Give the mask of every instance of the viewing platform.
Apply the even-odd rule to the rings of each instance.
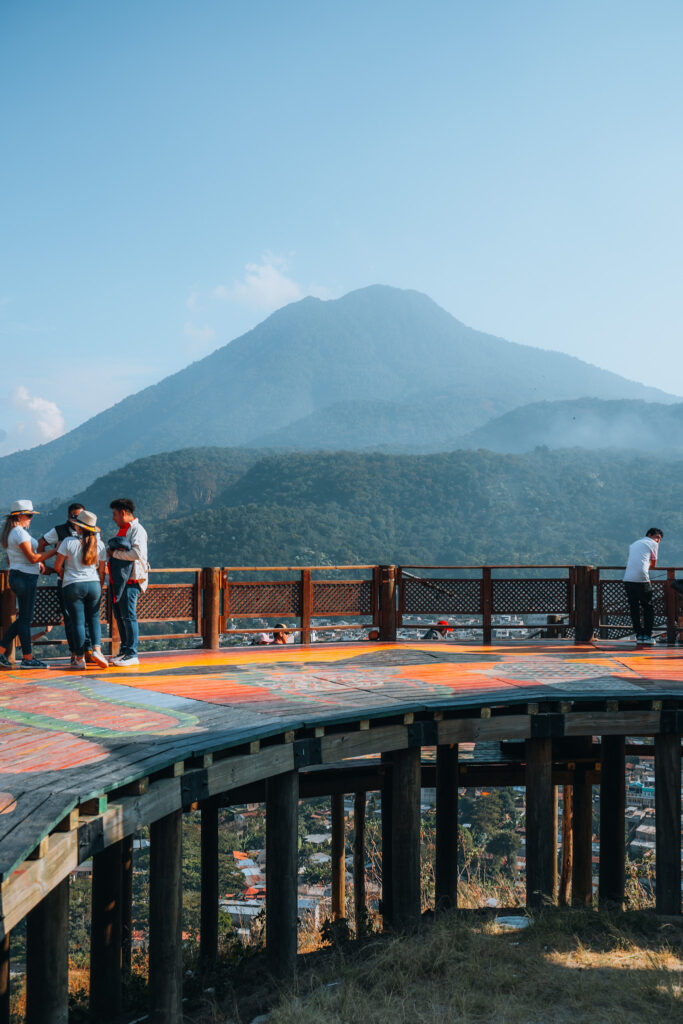
[[[9,932],[27,917],[27,994],[33,1021],[65,1019],[69,874],[82,862],[94,859],[90,1000],[99,1020],[110,1019],[120,1004],[123,973],[130,962],[130,884],[132,837],[137,828],[150,825],[150,995],[154,1020],[181,1021],[180,909],[182,892],[182,812],[202,811],[202,958],[207,964],[216,956],[218,923],[217,818],[219,807],[264,800],[267,823],[267,952],[274,974],[293,971],[297,946],[297,804],[299,797],[329,795],[332,802],[333,916],[344,916],[343,793],[356,793],[358,855],[354,886],[357,914],[362,900],[364,794],[377,789],[382,801],[382,913],[387,927],[410,928],[420,919],[420,789],[436,788],[436,907],[457,906],[457,799],[460,786],[526,786],[526,894],[530,910],[558,902],[592,903],[592,786],[600,785],[600,902],[620,906],[624,900],[625,759],[628,752],[653,757],[657,806],[656,896],[659,913],[681,913],[681,734],[683,730],[683,650],[676,645],[679,609],[662,585],[657,597],[659,630],[671,643],[644,650],[613,635],[628,630],[599,609],[597,569],[566,569],[565,575],[516,577],[499,583],[489,569],[459,579],[445,575],[420,579],[391,567],[366,567],[363,579],[329,578],[330,569],[297,570],[296,578],[232,584],[229,570],[194,570],[191,584],[160,582],[145,595],[148,612],[159,601],[172,602],[174,623],[191,616],[204,648],[142,653],[139,666],[72,672],[65,658],[54,658],[48,670],[6,670],[0,677],[0,925],[5,959],[0,964],[0,1024],[8,1020]],[[330,618],[378,628],[382,640],[220,648],[219,636],[289,615],[302,638],[315,624],[315,612],[335,637]],[[428,624],[413,630],[414,640],[393,638],[421,614],[420,592],[434,617],[478,615],[479,642],[417,640]],[[496,643],[497,616],[554,615],[533,637]],[[458,757],[459,743],[489,744],[473,762]],[[52,593],[44,593],[35,625],[55,617]],[[558,866],[557,786],[563,786],[562,858]],[[487,586],[494,601],[472,613],[466,594],[485,600]],[[146,617],[146,621],[169,621],[168,606]]]

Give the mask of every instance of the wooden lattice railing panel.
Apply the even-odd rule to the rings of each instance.
[[[416,614],[482,614],[481,580],[475,579],[432,578],[426,579],[409,576],[402,576],[400,586],[400,612],[405,615]]]
[[[237,582],[229,581],[224,592],[224,617],[243,618],[250,618],[288,616],[301,616],[301,584],[297,581]]]
[[[140,595],[138,603],[138,620],[142,622],[173,621],[189,621],[197,618],[197,587],[193,584],[185,583],[177,584],[151,584],[144,593]]]
[[[312,615],[317,616],[339,617],[356,616],[373,616],[373,585],[371,580],[356,580],[352,581],[313,581],[313,600]]]
[[[572,588],[569,580],[552,578],[508,579],[491,579],[492,595],[491,614],[527,614],[542,613],[569,614],[572,609]]]

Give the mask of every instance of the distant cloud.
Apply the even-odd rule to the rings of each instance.
[[[230,285],[218,285],[212,292],[213,297],[222,301],[234,302],[258,310],[273,311],[289,303],[299,300],[308,295],[312,295],[322,298],[330,298],[329,290],[316,285],[303,286],[287,275],[288,262],[286,258],[267,252],[262,257],[260,263],[246,263],[244,277]]]
[[[0,450],[5,454],[20,449],[27,449],[50,441],[62,435],[66,427],[64,416],[55,402],[30,394],[25,386],[17,386],[12,394],[11,405],[18,412],[18,416],[7,431],[0,431]]]

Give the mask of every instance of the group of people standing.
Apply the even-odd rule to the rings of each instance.
[[[48,530],[38,539],[32,536],[30,528],[37,511],[29,499],[21,499],[13,503],[0,534],[0,543],[7,553],[9,564],[9,583],[16,599],[17,617],[0,640],[0,669],[14,668],[8,653],[16,636],[23,652],[20,668],[37,669],[50,667],[33,654],[31,628],[36,603],[38,579],[41,572],[55,572],[58,576],[57,593],[74,670],[85,670],[88,663],[121,667],[138,664],[138,640],[137,603],[148,582],[147,534],[137,518],[133,501],[126,497],[111,501],[112,518],[119,531],[104,545],[95,514],[76,502],[69,506],[67,521]],[[120,654],[110,662],[101,651],[100,606],[104,581],[108,573],[112,590],[113,606],[121,642]]]

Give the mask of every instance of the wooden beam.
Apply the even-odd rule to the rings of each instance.
[[[122,1007],[122,962],[121,939],[122,891],[122,843],[115,843],[93,857],[91,935],[90,966],[90,1016],[95,1020],[107,1021],[118,1016]]]
[[[201,915],[200,938],[200,960],[203,971],[208,971],[215,965],[218,953],[218,907],[219,893],[218,816],[218,806],[213,802],[205,802],[201,808]]]
[[[331,796],[331,870],[332,874],[331,909],[332,920],[337,920],[345,918],[345,834],[344,796],[341,792]]]
[[[573,786],[564,784],[562,788],[562,804],[563,808],[562,823],[561,854],[561,861],[558,899],[559,905],[565,907],[570,905],[571,889],[573,842]]]
[[[421,784],[420,747],[393,752],[392,782],[392,925],[400,930],[417,926],[421,915],[420,868],[420,827],[421,821],[420,806]]]
[[[458,761],[458,746],[454,745],[437,745],[436,784],[436,842],[435,865],[435,910],[453,908],[457,906],[458,862],[458,788],[459,784]]]
[[[27,917],[26,952],[26,1024],[64,1024],[68,1019],[68,936],[69,880],[65,878],[43,898]]]
[[[202,625],[203,643],[205,649],[218,650],[220,645],[220,603],[221,571],[219,567],[203,568],[202,575],[203,607]]]
[[[396,637],[396,567],[392,565],[381,565],[379,568],[380,572],[379,595],[380,602],[379,613],[379,622],[380,640],[394,642]]]
[[[590,907],[592,903],[592,787],[585,765],[578,765],[575,771],[573,789],[573,838],[572,857],[573,861],[572,880],[572,905],[579,907]],[[589,737],[587,743],[591,742]]]
[[[303,569],[301,572],[301,635],[300,640],[301,644],[309,644],[311,632],[311,620],[313,609],[313,588],[312,577],[310,569]]]
[[[380,907],[383,919],[384,929],[390,928],[393,920],[393,822],[392,797],[393,754],[386,752],[381,754],[381,760],[385,768],[385,774],[381,792],[381,842],[382,850],[381,899]]]
[[[10,1024],[10,935],[8,932],[0,941],[0,1024]]]
[[[366,930],[366,890],[365,867],[365,833],[366,791],[357,791],[354,796],[354,825],[353,858],[354,908],[354,918],[357,938],[363,937]]]
[[[133,835],[128,835],[121,841],[121,948],[122,970],[125,979],[129,976],[132,968],[132,916],[133,894],[133,863],[134,859],[133,846]]]
[[[182,812],[178,810],[154,822],[150,828],[150,894],[149,917],[149,974],[150,1020],[155,1024],[182,1024]]]
[[[526,897],[528,908],[539,908],[554,902],[556,879],[556,837],[553,833],[553,791],[551,765],[552,740],[548,737],[530,739],[526,741]]]
[[[659,914],[677,915],[681,914],[681,735],[676,733],[658,735],[655,739],[655,798],[656,820],[656,909]]]
[[[294,770],[268,779],[266,785],[266,880],[267,888],[266,911],[266,952],[270,969],[275,977],[282,978],[293,975],[296,965],[297,945],[298,815],[298,775]]]
[[[625,892],[626,825],[625,820],[626,793],[625,774],[625,736],[602,736],[600,800],[600,849],[599,872],[599,904],[606,907],[623,908]]]

